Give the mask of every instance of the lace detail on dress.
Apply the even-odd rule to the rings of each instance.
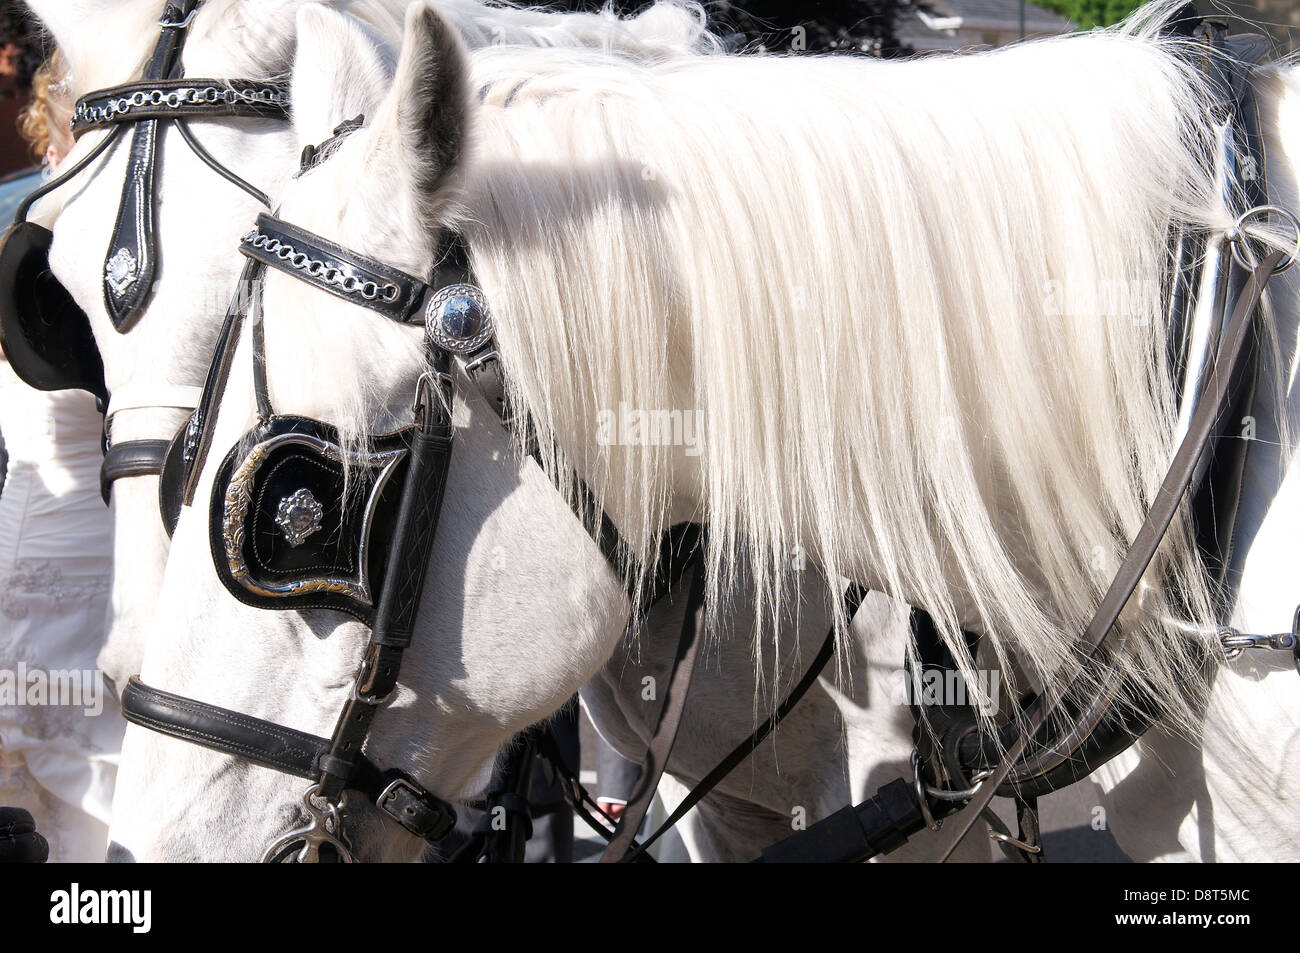
[[[29,606],[25,605],[23,595],[47,595],[60,603],[89,598],[109,592],[109,580],[105,578],[96,578],[83,582],[71,582],[64,579],[62,571],[53,561],[45,560],[38,562],[19,562],[6,580],[0,595],[0,612],[11,619],[18,620],[26,618],[29,613]]]

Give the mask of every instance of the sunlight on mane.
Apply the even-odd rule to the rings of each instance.
[[[546,462],[561,483],[570,465],[603,490],[606,508],[638,517],[621,525],[649,566],[689,461],[671,447],[599,447],[592,436],[597,414],[621,406],[701,411],[700,517],[710,525],[709,600],[716,615],[739,578],[753,576],[761,609],[772,620],[798,585],[793,556],[929,609],[953,649],[964,626],[984,633],[1004,668],[1018,661],[1035,680],[1062,666],[1118,565],[1170,460],[1174,415],[1161,288],[1169,263],[1165,237],[1179,221],[1221,229],[1228,220],[1203,158],[1213,153],[1208,94],[1197,72],[1148,30],[1136,36],[1112,32],[1030,44],[991,54],[897,62],[801,56],[681,60],[666,66],[630,66],[575,52],[567,65],[487,50],[475,55],[477,82],[513,91],[480,111],[481,135],[465,223],[476,270],[498,314],[500,343],[514,395],[566,452]],[[1135,691],[1150,690],[1186,725],[1199,702],[1180,685],[1201,660],[1195,648],[1131,617],[1124,666]],[[1156,577],[1180,593],[1168,612],[1209,622],[1213,600],[1183,519],[1171,531]]]

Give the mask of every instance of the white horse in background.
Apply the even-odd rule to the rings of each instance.
[[[196,397],[238,263],[215,250],[229,247],[259,207],[248,195],[221,182],[185,148],[169,148],[161,164],[157,229],[165,263],[140,323],[126,336],[114,331],[102,307],[99,254],[120,197],[124,150],[117,150],[92,170],[43,201],[37,214],[57,222],[52,268],[91,316],[115,402],[110,409],[115,440],[159,437],[174,432]],[[663,2],[624,22],[606,15],[548,14],[462,1],[438,5],[470,45],[494,45],[507,61],[510,46],[591,46],[646,62],[717,50],[697,6]],[[278,123],[232,119],[192,121],[197,138],[242,176],[272,193],[295,166],[302,144],[325,139],[336,124],[375,104],[390,78],[394,50],[340,79],[327,107],[299,111],[293,132]],[[100,664],[120,684],[141,666],[146,621],[152,613],[169,542],[157,516],[157,478],[137,477],[117,482],[112,497],[117,552],[110,633]],[[833,718],[837,709],[873,741],[856,753],[851,791],[835,737],[784,756],[786,771],[828,773],[841,781],[835,797],[862,796],[906,761],[910,742],[893,697],[905,641],[905,620],[894,616],[881,659],[889,659],[870,698],[851,702],[835,691],[817,690],[803,705],[815,724]],[[259,78],[284,74],[296,45],[298,3],[208,3],[199,10],[184,56],[187,74]],[[152,41],[153,4],[56,3],[32,2],[73,65],[74,95],[132,78]],[[324,21],[382,49],[387,37],[400,35],[400,12],[407,0],[331,4],[361,19]],[[687,716],[680,750],[690,753],[696,718],[717,721],[712,699],[744,700],[716,667],[698,673],[697,694],[705,711]],[[765,794],[777,766],[761,753],[762,777],[753,796],[780,803],[776,834],[789,829],[786,800]],[[877,596],[874,609],[859,616],[858,625],[877,630],[895,610]],[[744,702],[726,722],[741,737],[756,718],[751,702]],[[632,666],[619,666],[620,677],[657,669],[654,644]],[[786,668],[798,675],[815,645],[799,656],[792,636]],[[670,607],[650,617],[649,628],[680,626]],[[810,608],[803,621],[820,635],[831,622]],[[632,723],[643,732],[655,705],[644,705]],[[749,809],[715,830],[744,829]],[[747,834],[732,851],[743,857],[756,841]],[[778,686],[765,688],[762,708],[775,705]],[[637,758],[641,749],[634,733],[622,750]],[[489,92],[500,100],[509,90],[499,82]],[[99,134],[90,133],[80,149],[92,147]],[[735,626],[748,627],[742,605]],[[734,675],[742,658],[724,667]],[[102,38],[121,30],[112,45]]]
[[[1023,46],[997,54],[896,64],[843,59],[723,57],[640,64],[577,52],[560,62],[484,49],[466,57],[444,21],[415,6],[393,87],[330,161],[284,188],[281,217],[412,273],[427,272],[439,225],[460,227],[494,312],[508,381],[539,427],[552,479],[579,472],[629,541],[646,557],[665,526],[691,516],[709,522],[709,604],[715,621],[737,588],[752,585],[757,609],[752,640],[719,634],[717,686],[790,681],[792,648],[775,638],[780,614],[833,616],[841,577],[854,578],[926,607],[954,646],[961,626],[980,632],[998,657],[1043,680],[1064,662],[1166,469],[1176,418],[1160,294],[1169,228],[1181,222],[1221,230],[1232,224],[1211,172],[1199,163],[1214,145],[1203,80],[1151,26]],[[500,743],[601,673],[587,700],[603,733],[630,749],[640,726],[620,679],[616,649],[628,605],[621,588],[548,480],[510,454],[493,414],[468,390],[418,634],[398,701],[378,715],[367,752],[382,763],[407,765],[443,797],[474,793]],[[324,612],[264,613],[237,604],[215,580],[205,537],[213,468],[254,419],[249,351],[242,342],[197,500],[178,525],[142,676],[150,685],[327,735],[360,658],[361,626]],[[272,273],[264,286],[270,394],[279,410],[331,421],[354,440],[405,423],[421,361],[420,336]],[[122,762],[122,805],[111,832],[120,854],[141,859],[252,859],[293,821],[302,785],[280,775],[132,728]],[[1124,673],[1162,703],[1168,726],[1196,735],[1205,698],[1183,694],[1199,651],[1136,610],[1125,618]],[[322,12],[294,79],[298,123],[328,127],[351,76],[383,69],[382,50]],[[610,446],[596,421],[620,406],[698,411],[704,436],[699,457],[679,447]],[[760,847],[797,806],[812,820],[845,803],[845,778],[784,776],[786,791],[755,811],[749,843],[709,844],[717,857]],[[1185,602],[1176,607],[1155,587],[1147,604],[1212,629],[1213,594],[1180,518],[1150,579],[1178,578]],[[353,837],[366,859],[414,857],[420,846],[363,810]],[[827,694],[865,691],[868,646],[846,638]],[[696,779],[733,743],[699,719],[694,764],[675,754],[673,774]],[[1122,315],[1100,314],[1073,298],[1122,275],[1133,292]],[[748,804],[758,761],[725,783],[714,805]],[[470,147],[450,158],[418,153],[412,143],[456,140],[468,128]],[[801,586],[789,566],[795,551],[831,583]],[[809,718],[806,738],[837,746],[841,729]],[[1283,102],[1295,84],[1280,71],[1270,94]],[[720,665],[752,651],[746,672]],[[1277,777],[1239,778],[1270,792]],[[438,62],[436,85],[420,69]]]

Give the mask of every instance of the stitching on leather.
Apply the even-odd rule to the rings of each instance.
[[[314,758],[322,740],[306,736],[251,716],[244,715],[152,689],[145,687],[131,690],[159,704],[211,718],[215,721],[222,721],[233,726],[254,729],[283,743],[289,752]],[[180,730],[202,734],[197,729],[181,726],[173,726]],[[300,746],[306,744],[312,745],[313,751],[306,750]],[[219,736],[205,734],[206,737],[219,738]],[[133,713],[133,717],[151,717],[138,716]],[[228,742],[233,745],[240,742]]]

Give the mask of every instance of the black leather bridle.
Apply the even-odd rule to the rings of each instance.
[[[358,791],[413,833],[434,840],[446,834],[454,817],[453,809],[401,771],[381,771],[360,753],[375,711],[395,685],[402,652],[408,645],[450,455],[450,420],[444,413],[430,425],[429,408],[451,406],[451,354],[466,354],[490,341],[490,333],[475,345],[446,333],[430,309],[436,284],[421,282],[265,215],[242,249],[252,260],[245,276],[255,282],[260,268],[275,267],[333,295],[369,297],[369,308],[401,322],[424,309],[430,360],[435,369],[425,391],[445,398],[445,404],[423,397],[416,402],[417,440],[432,425],[427,446],[412,445],[387,565],[406,570],[381,586],[369,645],[354,688],[331,738],[322,738],[147,687],[133,678],[123,696],[124,713],[137,724],[316,782],[303,799],[312,821],[269,847],[265,859],[351,857],[340,814],[343,792]],[[1036,749],[1052,747],[1038,732],[1059,708],[1068,686],[1055,684],[1032,702],[1002,739],[971,738],[965,747],[919,747],[928,763],[911,781],[893,781],[865,803],[849,807],[765,852],[763,860],[862,859],[900,846],[910,835],[968,806],[968,813],[943,851],[946,858],[986,810],[993,795],[1010,793],[1021,806],[1082,776],[1133,742],[1149,722],[1119,720],[1079,737],[1063,762],[1036,775],[1015,776]],[[1102,665],[1106,640],[1150,563],[1184,496],[1204,477],[1214,425],[1241,395],[1238,381],[1254,379],[1250,343],[1264,287],[1287,256],[1275,251],[1253,267],[1226,275],[1230,308],[1209,374],[1198,384],[1197,405],[1174,459],[1142,527],[1081,640],[1081,665]],[[834,647],[830,636],[802,681],[768,722],[738,747],[696,787],[669,820],[642,845],[631,840],[672,750],[698,645],[701,578],[697,564],[676,662],[634,801],[605,855],[608,860],[640,859],[649,844],[743,760],[816,679]],[[217,398],[224,386],[241,315],[232,309],[202,404],[192,421],[181,486],[188,502],[204,457]],[[262,427],[249,442],[262,447],[277,420],[295,434],[311,429],[312,422],[276,417],[268,399],[259,322],[252,323],[255,384]],[[221,574],[218,538],[227,539],[230,507],[217,512],[218,492],[230,488],[232,468],[223,468],[213,496],[213,551]],[[1032,806],[1022,815],[1022,838],[1003,837],[1020,851],[1035,849],[1023,830],[1037,826]],[[942,789],[945,779],[968,778],[981,767],[984,779],[968,790]],[[251,601],[241,583],[230,574],[222,578],[235,597]],[[847,607],[850,618],[862,597],[861,589],[850,587]],[[276,608],[305,607],[285,601]],[[350,291],[339,282],[354,278]]]
[[[455,810],[402,770],[380,770],[361,752],[375,714],[396,686],[404,651],[410,646],[452,454],[453,355],[482,360],[493,357],[489,314],[466,280],[443,290],[264,213],[240,245],[249,260],[241,287],[258,289],[232,305],[200,406],[191,422],[191,451],[182,458],[183,477],[163,482],[180,488],[188,503],[210,446],[211,430],[241,329],[251,307],[257,307],[265,269],[272,268],[399,323],[424,322],[429,368],[420,378],[413,410],[414,425],[400,443],[404,466],[400,498],[388,517],[387,557],[374,601],[339,594],[328,581],[318,588],[314,569],[288,575],[278,599],[264,588],[258,597],[228,568],[218,575],[236,598],[266,608],[299,609],[314,605],[350,611],[371,625],[370,637],[350,695],[329,738],[309,735],[271,722],[151,688],[132,677],[122,694],[122,709],[127,721],[314,782],[303,800],[311,819],[307,826],[286,835],[267,849],[265,860],[352,860],[351,848],[342,825],[341,809],[346,792],[359,793],[408,831],[430,841],[440,840],[454,827]],[[267,386],[261,320],[251,322],[259,426],[231,452],[230,462],[260,460],[267,434],[304,436],[320,443],[325,425],[274,413]],[[257,529],[245,504],[238,523],[231,522],[231,501],[252,499],[253,473],[241,484],[232,468],[223,468],[212,496],[213,549],[218,566]],[[293,526],[311,536],[321,529],[317,525]]]

